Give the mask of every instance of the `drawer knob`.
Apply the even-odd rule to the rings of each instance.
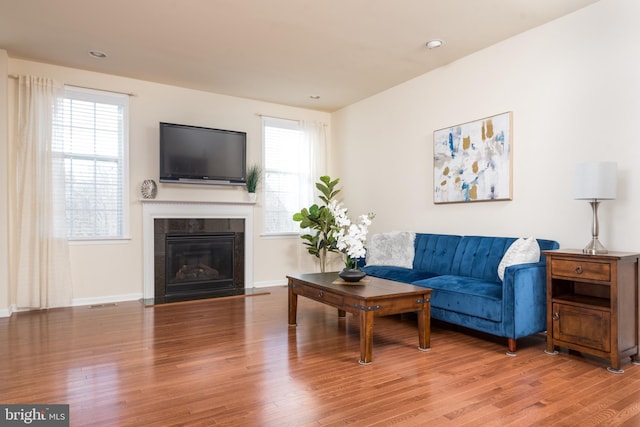
[[[581,266],[577,266],[575,269],[575,273],[577,274],[581,274],[583,272],[583,268]]]
[[[319,297],[322,298],[324,297],[324,292],[322,291],[319,292]]]
[[[559,320],[559,314],[558,312],[554,312],[552,317],[554,321],[555,320]]]

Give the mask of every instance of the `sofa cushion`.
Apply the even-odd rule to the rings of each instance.
[[[368,265],[361,269],[367,274],[374,277],[378,277],[405,283],[409,284],[413,282],[436,276],[436,274],[409,268],[390,266],[370,266]]]
[[[414,244],[416,234],[412,232],[389,232],[385,233],[374,234],[369,240],[367,246],[366,265],[391,266],[411,268],[413,265],[415,249]]]
[[[489,282],[501,283],[497,270],[499,264],[508,247],[516,240],[515,238],[474,236],[463,236],[456,249],[451,271],[452,275],[478,279]]]
[[[447,275],[412,282],[414,285],[423,286],[432,289],[431,300],[431,306],[433,307],[499,322],[502,320],[502,286],[498,283],[484,281],[480,279]]]
[[[533,263],[539,262],[540,258],[540,248],[538,242],[532,237],[527,238],[521,238],[515,241],[511,244],[502,258],[498,267],[498,275],[500,280],[504,280],[504,270],[509,266],[518,264]]]
[[[457,246],[461,240],[461,236],[452,235],[417,233],[415,241],[415,252],[413,268],[417,270],[426,271],[438,274],[438,275],[451,274],[452,265]]]

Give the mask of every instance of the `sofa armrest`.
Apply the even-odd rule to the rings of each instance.
[[[506,327],[505,331],[510,338],[518,338],[547,330],[546,329],[546,263],[543,261],[536,263],[522,264],[510,266],[505,269],[503,288],[503,319]]]

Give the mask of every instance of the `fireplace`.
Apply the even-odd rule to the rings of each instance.
[[[222,234],[186,235],[167,235],[166,240],[165,263],[165,296],[179,295],[230,289],[234,289],[234,234]]]
[[[173,201],[156,199],[141,199],[143,210],[143,243],[144,277],[143,296],[145,305],[203,298],[214,296],[241,295],[253,292],[253,202],[185,201]],[[191,257],[205,257],[197,262],[217,270],[218,278],[204,281],[209,283],[205,285],[193,279],[203,278],[203,272],[192,269],[193,259],[182,273],[174,272],[174,279],[167,280],[166,271],[174,267],[166,261],[168,240],[170,252],[186,252]],[[213,245],[215,250],[230,245],[233,240],[233,253],[225,255],[213,255],[204,250],[203,243]],[[191,248],[181,246],[186,240],[193,240]],[[232,268],[233,279],[226,278]],[[226,267],[219,266],[224,259]],[[232,258],[232,264],[225,262]],[[169,291],[167,294],[167,282],[169,282]],[[215,267],[208,264],[219,263]],[[181,278],[175,280],[178,274]],[[182,292],[182,296],[175,293]]]
[[[154,219],[154,269],[155,273],[154,297],[155,303],[194,299],[205,297],[234,295],[244,291],[244,219],[173,218]]]

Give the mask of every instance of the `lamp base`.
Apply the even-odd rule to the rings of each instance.
[[[583,249],[583,253],[588,254],[594,255],[599,254],[607,254],[608,250],[600,243],[597,237],[594,237],[590,243]]]

